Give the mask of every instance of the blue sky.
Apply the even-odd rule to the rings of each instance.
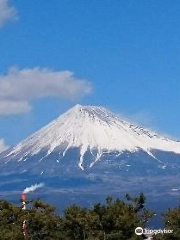
[[[55,0],[51,1],[37,0],[26,1],[20,0],[0,0],[0,139],[4,139],[5,145],[13,145],[46,124],[76,103],[105,106],[119,114],[140,124],[176,138],[180,139],[180,92],[180,0],[158,0],[154,1],[134,0],[77,0]],[[0,140],[0,146],[4,145]]]

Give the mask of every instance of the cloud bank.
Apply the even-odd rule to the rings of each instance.
[[[17,17],[17,13],[16,9],[12,6],[10,5],[9,0],[0,0],[0,28],[8,21],[12,19],[15,19]]]
[[[72,72],[68,71],[55,71],[45,68],[41,68],[37,67],[32,69],[24,69],[20,70],[16,68],[12,68],[4,75],[0,75],[0,115],[6,115],[26,113],[32,109],[31,102],[32,100],[37,99],[48,98],[46,97],[62,98],[68,100],[74,100],[85,95],[90,93],[92,89],[91,84],[87,81],[83,79],[76,78]]]

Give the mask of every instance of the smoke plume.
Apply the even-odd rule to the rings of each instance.
[[[44,184],[42,183],[38,184],[36,184],[26,188],[23,192],[24,193],[34,192],[35,190],[44,186]]]

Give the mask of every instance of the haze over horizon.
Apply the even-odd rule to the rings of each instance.
[[[179,18],[180,4],[179,0],[170,1],[166,0],[153,2],[128,0],[129,1],[95,1],[57,1],[52,2],[43,0],[26,2],[19,0],[0,0],[0,50],[1,54],[0,63],[0,151],[6,146],[12,146],[36,131],[77,103],[84,105],[101,105],[122,116],[136,123],[176,139],[180,139],[180,130],[179,126],[180,118],[180,98],[179,94],[180,84],[180,71],[179,67],[180,59],[179,41],[180,37]]]

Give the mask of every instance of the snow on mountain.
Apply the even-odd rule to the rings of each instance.
[[[32,156],[39,153],[42,149],[46,149],[46,157],[52,153],[53,151],[61,146],[63,157],[69,149],[75,147],[80,148],[79,166],[83,171],[83,162],[85,153],[89,150],[93,156],[96,149],[96,155],[94,156],[94,160],[90,165],[91,168],[101,157],[105,153],[115,151],[120,154],[125,151],[134,152],[141,150],[146,152],[153,157],[152,151],[153,149],[177,153],[180,154],[180,142],[165,138],[153,132],[138,126],[132,124],[118,117],[111,112],[102,107],[92,106],[85,106],[77,105],[72,108],[46,126],[41,129],[37,132],[29,137],[7,152],[6,158],[14,158],[22,155],[24,156],[18,160],[21,161],[26,156]],[[43,160],[43,158],[38,161]]]

